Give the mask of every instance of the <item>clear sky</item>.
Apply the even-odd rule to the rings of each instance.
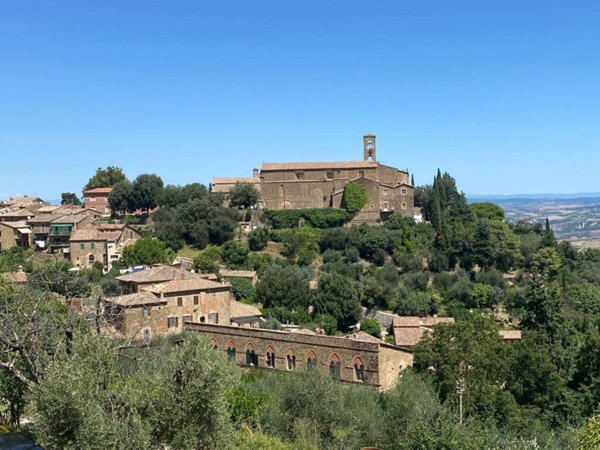
[[[416,184],[429,183],[438,167],[453,174],[462,190],[470,194],[600,192],[600,1],[503,0],[443,1],[338,1],[65,0],[3,1],[0,7],[0,197],[24,193],[55,200],[64,191],[79,191],[98,166],[117,165],[132,179],[140,173],[157,172],[166,183],[210,182],[212,176],[247,176],[263,162],[362,159],[362,134],[377,134],[379,161],[414,172]]]

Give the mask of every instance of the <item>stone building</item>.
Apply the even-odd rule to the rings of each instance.
[[[335,378],[343,382],[367,384],[384,391],[393,387],[402,371],[407,367],[412,366],[413,358],[410,352],[379,340],[367,340],[292,332],[199,323],[185,323],[185,330],[199,333],[209,338],[213,346],[225,356],[233,360],[240,366],[286,371],[314,369],[329,373]]]
[[[388,215],[396,212],[409,217],[414,217],[414,188],[410,183],[409,172],[379,163],[376,152],[376,135],[368,134],[363,137],[363,160],[328,162],[264,163],[261,168],[258,180],[252,179],[217,178],[213,179],[213,192],[228,194],[236,182],[252,182],[260,188],[261,197],[258,207],[277,210],[282,209],[344,207],[344,187],[350,182],[362,184],[368,192],[368,201],[361,211],[354,217],[352,223],[378,223]]]
[[[83,198],[85,207],[93,209],[105,216],[109,216],[111,212],[110,206],[108,201],[108,197],[113,188],[107,187],[98,188],[87,190],[83,192]]]
[[[0,250],[6,250],[12,247],[16,246],[24,248],[28,248],[32,246],[31,235],[31,230],[26,221],[7,222],[0,222]]]
[[[76,231],[87,227],[100,216],[98,212],[92,209],[83,209],[71,214],[62,214],[57,217],[52,219],[52,221],[48,223],[47,246],[52,253],[58,251],[63,253],[65,257],[69,257],[70,249],[70,245],[69,241],[72,233]],[[42,222],[44,225],[46,222]]]
[[[224,198],[224,205],[228,206],[231,193],[236,184],[250,184],[255,186],[260,192],[260,185],[259,170],[254,168],[252,177],[235,177],[213,178],[211,185],[211,193],[218,194],[222,194]]]
[[[184,270],[180,267],[164,265],[157,265],[152,267],[127,273],[116,278],[123,293],[133,293],[140,292],[143,288],[177,279],[187,280],[188,279],[210,279],[214,281],[213,277],[217,278],[212,274],[203,274],[195,273]]]
[[[74,231],[69,238],[70,252],[70,256],[71,260],[76,267],[84,268],[90,268],[96,262],[101,262],[105,270],[111,270],[113,262],[119,260],[122,254],[123,248],[133,243],[141,237],[140,233],[136,230],[125,224],[101,224],[91,224],[87,227]]]

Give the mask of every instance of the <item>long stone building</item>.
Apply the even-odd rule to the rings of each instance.
[[[361,211],[353,218],[353,223],[377,223],[390,214],[396,212],[413,218],[414,210],[414,188],[410,183],[408,171],[401,170],[378,162],[376,150],[376,135],[368,134],[363,137],[363,159],[356,161],[282,163],[263,163],[257,180],[255,170],[253,179],[214,178],[212,184],[212,192],[224,194],[226,199],[237,181],[243,183],[251,181],[259,187],[260,195],[259,207],[270,209],[324,208],[329,207],[339,208],[344,206],[344,189],[347,183],[352,182],[359,183],[366,187],[368,194],[368,201]]]
[[[338,380],[345,382],[367,384],[382,390],[390,389],[395,385],[402,371],[413,364],[413,356],[409,351],[374,338],[368,340],[352,337],[338,337],[263,329],[188,322],[184,325],[187,331],[200,333],[210,339],[213,347],[240,366],[274,370],[289,371],[313,369],[328,373]]]

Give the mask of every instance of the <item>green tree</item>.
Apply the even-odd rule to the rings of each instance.
[[[157,174],[141,174],[133,181],[132,186],[133,203],[136,209],[139,209],[148,211],[157,207],[162,193],[163,185],[162,179]]]
[[[360,329],[366,333],[378,338],[381,339],[381,329],[380,325],[378,321],[374,319],[367,318],[360,321]]]
[[[596,414],[588,419],[585,425],[581,428],[577,445],[576,450],[595,450],[600,448],[600,414]]]
[[[261,303],[266,309],[275,306],[284,306],[288,308],[297,308],[304,309],[308,307],[310,297],[309,286],[309,277],[306,272],[299,267],[294,265],[273,265],[266,269],[263,275],[257,284],[256,289],[256,300]]]
[[[252,282],[246,278],[242,278],[236,277],[231,280],[231,288],[237,300],[242,300],[253,301],[255,296],[256,290]]]
[[[87,190],[104,187],[112,187],[117,183],[121,181],[125,181],[126,177],[122,169],[114,166],[109,166],[104,169],[102,168],[98,168],[95,173],[88,181],[83,190],[85,191]]]
[[[324,273],[320,277],[316,294],[314,300],[315,311],[319,313],[331,315],[336,318],[338,329],[342,331],[347,331],[349,327],[356,324],[360,318],[361,312],[362,289],[359,283],[336,273]]]
[[[561,266],[561,260],[558,253],[554,247],[543,247],[533,255],[532,264],[533,270],[542,275],[552,278],[556,276]]]
[[[234,241],[227,241],[223,246],[222,251],[222,255],[223,261],[228,268],[233,269],[243,269],[247,268],[248,262],[248,258],[249,250],[247,244],[245,243]]]
[[[233,208],[252,208],[258,203],[259,193],[257,189],[253,184],[247,183],[237,183],[232,189],[230,195],[229,202],[229,206]]]
[[[73,193],[65,192],[61,194],[61,205],[82,205],[81,201],[75,193]]]
[[[493,203],[489,202],[483,202],[479,203],[473,203],[469,205],[471,210],[475,216],[481,219],[485,219],[495,221],[504,221],[505,215],[504,210],[499,206]]]
[[[147,238],[138,239],[134,244],[126,246],[123,250],[122,258],[124,263],[130,266],[145,265],[149,266],[154,264],[163,263],[167,264],[171,263],[174,257],[173,252],[169,250],[164,242],[158,239],[146,237]]]
[[[248,239],[248,243],[250,250],[255,251],[259,251],[265,249],[267,245],[269,235],[267,230],[263,227],[259,227],[249,233]]]
[[[113,186],[113,188],[108,197],[108,201],[112,212],[123,214],[126,212],[133,212],[135,209],[135,201],[133,193],[133,185],[127,180],[117,182]]]

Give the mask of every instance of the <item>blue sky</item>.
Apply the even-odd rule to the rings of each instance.
[[[0,197],[24,193],[59,199],[61,191],[79,191],[98,166],[120,165],[130,178],[149,172],[160,174],[166,183],[209,182],[213,176],[247,176],[263,162],[361,159],[361,136],[368,131],[378,135],[378,160],[414,172],[417,185],[430,181],[438,167],[451,173],[468,194],[561,193],[600,191],[600,2],[596,1],[310,1],[287,1],[23,0],[1,3],[0,12]]]

